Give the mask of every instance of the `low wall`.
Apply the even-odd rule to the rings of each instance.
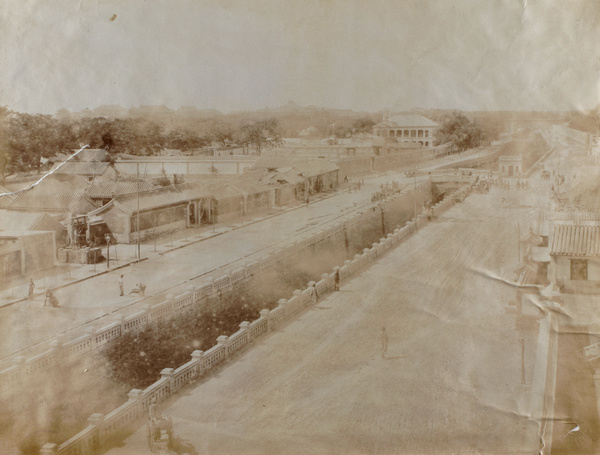
[[[332,244],[340,246],[349,241],[355,251],[363,245],[369,244],[415,216],[421,214],[424,202],[431,200],[432,190],[431,182],[427,181],[390,196],[384,200],[373,204],[369,207],[334,225],[271,252],[259,259],[232,271],[224,271],[222,275],[215,279],[207,279],[186,293],[177,296],[167,295],[164,301],[152,306],[148,306],[134,314],[127,316],[120,315],[117,320],[97,329],[88,328],[85,333],[61,344],[56,341],[49,343],[47,349],[41,353],[30,358],[16,357],[12,365],[0,371],[0,397],[14,392],[30,377],[42,373],[45,369],[69,362],[123,336],[129,332],[143,330],[150,324],[160,320],[174,318],[191,305],[204,306],[218,291],[225,292],[231,291],[239,282],[253,280],[259,271],[269,268],[278,263],[293,262],[301,252],[312,249],[325,240],[330,240]],[[447,207],[449,200],[444,200],[437,207]]]
[[[279,300],[277,308],[261,310],[259,319],[251,322],[242,322],[238,331],[230,336],[219,336],[215,345],[206,352],[198,350],[193,352],[190,361],[176,369],[168,368],[161,371],[161,378],[144,390],[132,389],[128,394],[128,401],[107,415],[94,414],[88,419],[89,425],[74,437],[59,445],[51,443],[44,445],[41,454],[55,453],[73,455],[91,455],[96,453],[100,447],[140,425],[147,416],[150,404],[155,397],[159,403],[205,374],[209,370],[247,348],[267,333],[281,327],[306,308],[314,304],[311,298],[311,289],[314,284],[320,297],[334,290],[335,284],[334,272],[339,272],[340,284],[356,275],[373,262],[427,224],[429,218],[422,213],[401,228],[397,228],[370,248],[365,248],[361,254],[356,254],[352,260],[346,260],[341,267],[335,267],[331,274],[324,273],[319,281],[309,283],[305,290],[295,290],[290,298]],[[261,260],[196,288],[187,294],[171,298],[156,306],[146,309],[141,313],[114,323],[109,331],[132,330],[150,322],[164,313],[188,306],[207,298],[228,286],[233,280],[239,281],[250,271],[259,269],[264,265]],[[462,200],[471,192],[471,184],[457,191],[455,197],[445,199],[432,208],[436,217],[452,206],[455,200]],[[84,350],[89,343],[104,343],[108,340],[96,332],[89,338],[80,341]],[[277,260],[277,253],[266,259],[265,265],[273,265]],[[296,242],[292,248],[303,248],[302,242]],[[316,236],[324,239],[328,232],[323,231]],[[331,230],[344,228],[338,225]]]

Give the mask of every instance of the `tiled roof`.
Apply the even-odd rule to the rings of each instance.
[[[144,180],[137,181],[133,180],[127,180],[112,179],[108,180],[96,180],[91,183],[86,190],[86,194],[92,198],[112,198],[112,197],[131,193],[150,191],[155,189],[154,185]]]
[[[71,161],[64,163],[61,167],[60,163],[56,164],[52,169],[53,172],[64,174],[91,175],[101,175],[105,173],[110,164],[111,163],[92,161],[88,162]]]
[[[302,176],[307,178],[325,174],[326,173],[339,170],[339,167],[333,163],[327,160],[311,160],[307,161],[294,163],[293,168]]]
[[[144,192],[140,192],[139,197],[139,207],[140,211],[148,210],[156,208],[168,206],[180,203],[189,200],[189,197],[181,193],[175,188],[171,186]],[[130,213],[136,213],[138,206],[138,200],[137,193],[136,193],[119,196],[115,199],[118,203],[120,208]]]
[[[0,231],[19,230],[40,230],[52,228],[58,229],[62,226],[49,215],[45,213],[35,212],[26,212],[14,211],[0,210]]]
[[[563,225],[555,225],[552,237],[552,242],[550,250],[550,255],[588,256],[593,257],[600,257],[600,226]]]
[[[136,213],[139,205],[140,212],[183,203],[207,197],[210,197],[210,193],[204,188],[192,185],[182,185],[177,187],[173,186],[159,188],[149,191],[139,192],[139,203],[137,192],[115,197],[112,201],[99,209],[93,212],[93,214],[98,214],[103,212],[113,206],[113,205],[130,214]]]
[[[257,194],[267,192],[270,190],[269,188],[260,182],[252,179],[236,179],[228,184],[241,192],[247,194]]]
[[[253,168],[260,169],[276,169],[284,167],[288,167],[293,164],[294,160],[288,157],[282,156],[261,156],[256,162],[253,166]]]
[[[0,187],[0,194],[5,194],[1,196],[0,197],[0,208],[6,207],[7,206],[13,201],[16,196],[8,193],[13,193],[8,189],[1,186]]]
[[[238,197],[242,197],[242,193],[238,190],[226,184],[218,184],[214,185],[210,185],[209,190],[213,197],[217,200],[222,200],[230,198]]]
[[[440,125],[427,118],[420,115],[412,114],[397,114],[391,116],[376,126],[383,127],[405,127],[409,128],[420,127],[439,127]]]
[[[8,207],[11,210],[54,211],[68,211],[72,204],[78,201],[83,196],[82,192],[55,194],[57,193],[43,193],[27,191],[19,194],[15,199]]]
[[[61,182],[55,179],[45,179],[31,189],[19,192],[11,203],[6,207],[12,210],[43,211],[55,212],[68,211],[72,205],[81,199],[84,195],[83,191],[79,191],[69,183],[65,182]]]
[[[111,158],[107,151],[103,149],[91,149],[87,148],[78,153],[75,159],[81,162],[107,162],[111,160]],[[77,150],[73,151],[76,152]]]

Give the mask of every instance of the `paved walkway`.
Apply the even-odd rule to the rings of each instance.
[[[184,390],[166,403],[163,413],[173,417],[179,453],[216,454],[328,454],[537,453],[538,441],[526,441],[527,429],[538,424],[527,419],[529,398],[521,383],[521,351],[514,316],[505,311],[516,289],[499,278],[509,279],[518,259],[514,241],[518,225],[536,221],[525,194],[513,191],[505,209],[500,209],[500,200],[508,195],[496,188],[488,195],[473,194],[355,278],[281,330],[271,334],[196,385]],[[108,454],[125,455],[148,453],[145,428],[140,429]],[[385,358],[381,357],[380,327],[385,326],[390,342]],[[527,368],[535,363],[531,353],[526,359]]]
[[[102,327],[113,321],[119,314],[130,314],[139,311],[141,304],[162,302],[168,292],[181,293],[191,284],[190,279],[206,276],[221,268],[239,267],[253,255],[258,256],[274,246],[288,242],[293,238],[314,232],[344,216],[369,204],[372,193],[379,190],[380,184],[397,180],[403,185],[413,185],[413,179],[404,176],[404,171],[393,171],[373,176],[364,176],[365,185],[361,191],[350,192],[345,191],[314,201],[307,208],[303,205],[291,209],[274,211],[267,219],[249,218],[242,223],[185,230],[142,245],[142,262],[136,263],[136,245],[120,245],[111,248],[111,269],[106,271],[106,264],[78,266],[64,265],[53,270],[53,274],[35,277],[37,297],[32,301],[22,300],[27,294],[28,276],[0,292],[1,315],[0,322],[0,361],[4,360],[4,367],[11,362],[10,356],[18,355],[29,356],[49,348],[48,344],[55,336],[67,341],[83,333],[87,326]],[[432,163],[424,163],[428,170],[473,157],[467,154],[444,157]],[[43,307],[45,289],[55,289],[54,293],[60,302],[61,308]],[[128,293],[140,281],[147,285],[145,299]],[[119,278],[124,275],[125,296],[119,297]],[[418,180],[427,179],[422,175]]]

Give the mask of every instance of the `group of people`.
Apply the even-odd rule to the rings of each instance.
[[[398,182],[394,180],[391,184],[388,182],[380,185],[380,191],[373,193],[371,198],[371,202],[378,202],[383,200],[387,198],[387,197],[400,191],[400,188]]]
[[[138,294],[142,296],[146,295],[145,294],[146,285],[140,282],[136,283],[136,287],[131,290],[129,294],[129,295],[134,294]],[[120,275],[119,284],[119,294],[120,296],[124,296],[124,275],[122,274]]]
[[[516,189],[528,189],[530,185],[529,180],[527,179],[517,179],[517,180],[515,185]],[[511,184],[510,180],[506,179],[502,179],[500,183],[501,187],[501,189],[506,190],[510,190],[511,188]]]
[[[50,289],[47,289],[45,293],[45,297],[43,306],[47,306],[58,307],[59,305],[59,301]],[[36,285],[31,277],[28,288],[28,300],[33,301],[35,297],[35,291]]]

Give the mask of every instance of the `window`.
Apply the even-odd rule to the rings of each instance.
[[[571,280],[588,280],[588,261],[585,259],[570,259],[570,266]]]
[[[416,137],[416,130],[411,130],[411,137]]]
[[[423,130],[418,130],[418,137],[423,137]]]
[[[429,130],[425,130],[424,133],[425,133],[425,137],[429,137]]]
[[[409,137],[409,130],[404,130],[404,137]]]

